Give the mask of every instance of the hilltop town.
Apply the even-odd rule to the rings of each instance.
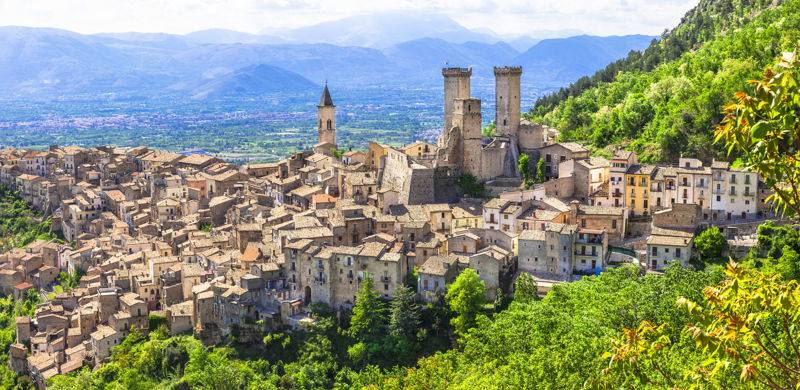
[[[163,315],[171,334],[192,334],[207,344],[217,344],[234,332],[242,340],[256,340],[267,331],[305,327],[314,320],[308,315],[309,304],[321,303],[343,313],[353,307],[360,284],[369,277],[384,298],[391,298],[397,287],[413,279],[420,300],[437,302],[462,270],[473,268],[485,284],[489,300],[508,292],[519,273],[532,274],[542,294],[553,286],[625,264],[637,266],[644,272],[661,272],[673,261],[691,267],[694,232],[705,226],[722,225],[733,251],[747,251],[756,225],[771,215],[765,200],[769,193],[757,174],[736,168],[727,162],[680,158],[675,165],[642,165],[634,152],[619,150],[609,159],[596,156],[577,142],[558,142],[557,130],[522,119],[520,103],[521,67],[495,67],[495,129],[488,135],[482,129],[481,101],[470,94],[471,69],[444,68],[444,130],[436,144],[420,141],[397,147],[372,142],[366,150],[337,150],[336,105],[326,85],[317,106],[317,143],[312,150],[298,152],[278,162],[237,166],[208,155],[184,155],[146,148],[54,146],[45,151],[6,149],[0,151],[0,184],[15,190],[31,206],[52,218],[52,227],[67,243],[40,241],[0,254],[0,291],[21,300],[31,290],[50,292],[60,271],[82,275],[76,288],[56,294],[36,307],[34,317],[16,317],[16,342],[10,347],[10,366],[15,372],[30,375],[39,386],[52,376],[102,364],[133,328],[147,332],[151,313]],[[544,180],[527,186],[517,161],[525,154]],[[483,193],[471,194],[462,187],[468,177]]]

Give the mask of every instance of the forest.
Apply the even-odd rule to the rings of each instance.
[[[621,147],[638,152],[641,162],[675,162],[681,156],[696,157],[706,161],[726,157],[723,145],[713,142],[713,129],[722,121],[724,104],[731,100],[735,92],[752,90],[747,80],[758,79],[766,66],[773,64],[783,51],[795,51],[800,37],[800,2],[793,0],[783,1],[751,0],[702,0],[693,10],[689,11],[677,27],[665,33],[643,52],[633,52],[626,58],[611,64],[591,77],[584,78],[554,94],[541,98],[527,115],[531,120],[545,123],[560,130],[562,140],[577,141],[591,146],[597,154],[611,155],[613,148]]]

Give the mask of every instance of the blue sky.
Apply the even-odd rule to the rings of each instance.
[[[0,0],[0,25],[14,25],[62,28],[83,33],[132,31],[182,33],[211,28],[222,28],[251,32],[297,27],[364,13],[409,10],[446,14],[467,27],[490,30],[508,36],[527,34],[540,30],[577,29],[591,34],[606,35],[639,33],[655,35],[677,24],[683,14],[696,4],[698,0],[468,0],[178,0]]]

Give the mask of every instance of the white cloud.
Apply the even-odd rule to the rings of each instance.
[[[349,16],[354,14],[400,10],[420,10],[447,14],[464,25],[474,28],[487,28],[502,34],[522,34],[539,30],[578,29],[589,33],[602,35],[640,33],[656,34],[675,25],[683,14],[696,4],[696,0],[439,0],[211,0],[0,0],[0,25],[18,25],[62,28],[83,33],[132,31],[182,33],[211,28],[225,28],[248,32],[296,27]]]

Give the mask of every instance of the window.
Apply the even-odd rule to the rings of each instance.
[[[657,247],[653,246],[655,247],[652,247],[652,251],[651,252],[653,256],[657,255],[658,253]]]
[[[617,228],[617,220],[612,220],[612,228],[615,229]]]
[[[681,257],[681,248],[676,248],[675,252],[675,256],[679,258]]]

